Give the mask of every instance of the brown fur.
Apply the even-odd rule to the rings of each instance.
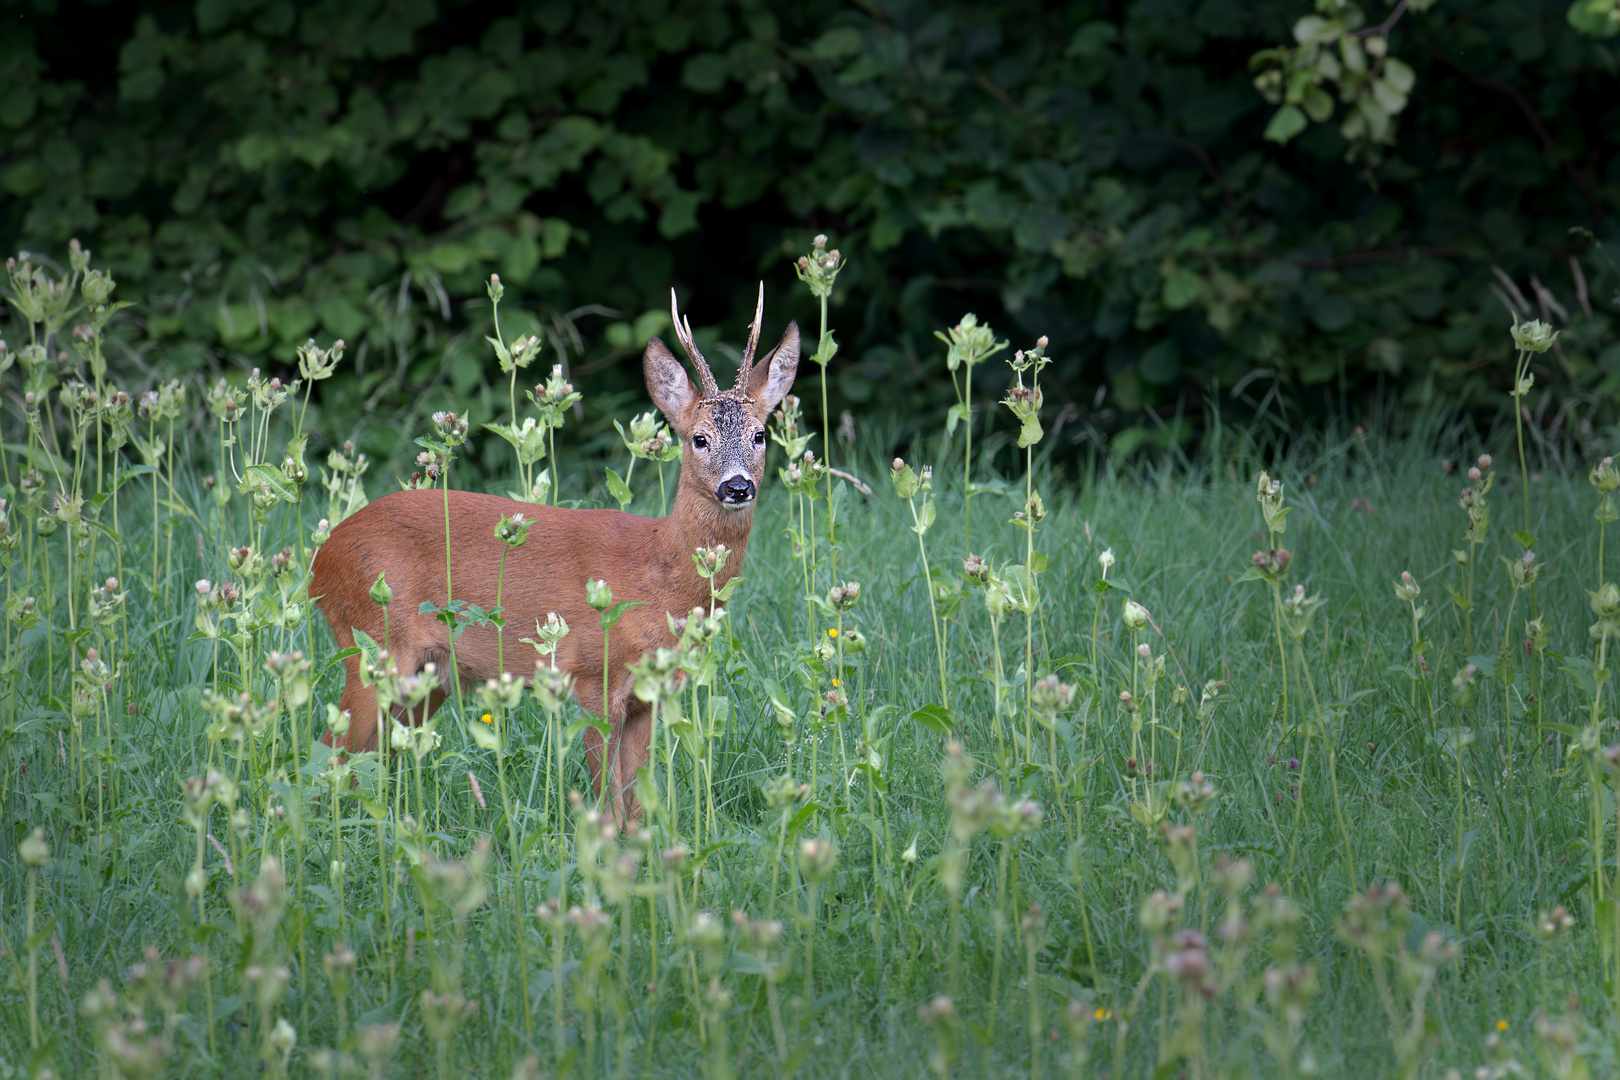
[[[562,509],[458,490],[448,493],[452,595],[490,610],[495,607],[503,544],[492,535],[499,519],[520,512],[534,522],[525,544],[507,554],[501,600],[506,616],[503,663],[498,660],[494,628],[469,629],[456,641],[455,658],[464,687],[502,672],[532,676],[535,653],[520,638],[535,637],[535,625],[555,611],[571,628],[557,651],[556,664],[572,675],[581,705],[601,717],[603,647],[598,615],[585,601],[586,580],[606,579],[616,601],[641,600],[612,629],[608,712],[616,727],[604,750],[611,768],[604,778],[602,737],[587,728],[586,749],[594,784],[611,783],[615,812],[634,816],[638,811],[629,790],[637,769],[646,762],[651,731],[649,705],[634,698],[627,666],[655,647],[672,645],[666,615],[683,616],[709,601],[709,582],[695,572],[693,550],[725,543],[733,552],[714,584],[719,589],[742,569],[754,508],[726,509],[716,495],[724,464],[744,458],[756,483],[763,480],[764,450],[751,440],[791,384],[798,357],[798,329],[791,323],[780,344],[720,399],[703,399],[660,340],[650,340],[645,359],[648,386],[682,446],[682,469],[671,514],[658,520],[611,510]],[[434,661],[448,685],[449,640],[445,625],[417,612],[423,601],[445,604],[445,494],[436,490],[412,490],[388,494],[339,524],[314,559],[311,589],[341,646],[353,647],[355,627],[384,642],[382,610],[368,596],[377,575],[385,572],[394,596],[388,610],[387,648],[405,674]],[[376,745],[377,707],[374,692],[359,682],[359,656],[350,656],[341,706],[352,717],[345,748],[360,752]],[[692,435],[705,434],[710,448],[694,450]],[[427,714],[443,700],[436,693]]]

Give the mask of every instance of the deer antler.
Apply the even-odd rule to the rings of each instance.
[[[750,327],[749,339],[741,360],[734,389],[738,391],[745,390],[754,360],[763,321],[764,290],[762,280],[759,287],[755,318]]]
[[[695,344],[689,322],[680,315],[675,290],[671,289],[671,312],[675,330],[679,342],[690,358],[699,377],[700,388],[704,397],[713,397],[719,394],[718,386],[704,358]]]

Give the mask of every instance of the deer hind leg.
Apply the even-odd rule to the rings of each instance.
[[[641,819],[642,809],[635,795],[637,772],[648,763],[652,728],[651,705],[633,698],[629,704],[623,720],[615,731],[613,741],[614,787],[616,798],[613,804],[616,822],[623,827],[634,827]]]
[[[379,733],[379,708],[374,687],[363,685],[359,676],[360,655],[353,655],[344,660],[347,678],[340,702],[340,710],[349,712],[350,724],[348,735],[341,740],[345,749],[352,754],[376,749],[380,735],[386,739],[392,724],[384,725],[385,730]],[[399,672],[405,674],[418,672],[428,663],[433,662],[439,671],[445,670],[444,655],[431,647],[418,651],[402,645],[392,651]],[[431,692],[425,706],[410,710],[397,706],[391,710],[390,719],[411,727],[426,722],[446,699],[450,690],[443,688]],[[335,745],[333,734],[329,730],[321,739],[329,745]]]
[[[348,713],[350,722],[347,734],[341,738],[342,747],[352,754],[370,750],[375,744],[378,723],[376,695],[372,687],[363,685],[359,677],[359,665],[360,657],[356,655],[344,659],[347,677],[339,706],[340,710]],[[339,741],[333,731],[329,730],[322,735],[322,742],[336,747]]]

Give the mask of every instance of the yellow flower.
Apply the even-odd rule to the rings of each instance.
[[[840,687],[841,683],[839,679],[833,677],[832,684],[834,688]]]
[[[828,636],[835,638],[839,636],[839,630],[834,627],[830,627],[827,631]]]
[[[1093,1016],[1094,1020],[1099,1022],[1111,1019],[1112,1013],[1108,1010],[1103,1008],[1099,1008],[1094,1011]]]
[[[1499,1032],[1507,1031],[1509,1027],[1508,1021],[1504,1019],[1499,1019],[1496,1023],[1496,1030]]]
[[[493,716],[489,713],[485,713],[480,718],[483,723],[488,724],[493,724]]]

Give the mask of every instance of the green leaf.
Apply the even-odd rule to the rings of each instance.
[[[1410,66],[1396,57],[1387,57],[1384,62],[1383,71],[1383,79],[1402,95],[1409,95],[1415,84],[1415,74]],[[1615,0],[1602,0],[1611,11],[1611,20],[1615,19],[1615,14],[1620,11],[1620,3]]]
[[[594,728],[605,738],[609,737],[612,731],[611,724],[588,715],[583,715],[569,723],[565,731],[565,744],[571,744],[574,738],[587,728]]]
[[[970,419],[970,409],[966,404],[958,403],[948,408],[946,424],[948,435],[953,434],[959,423]]]
[[[1191,271],[1179,266],[1174,266],[1165,275],[1160,297],[1165,307],[1172,311],[1182,310],[1195,304],[1203,294],[1203,284],[1201,278]]]
[[[375,664],[382,650],[380,644],[365,631],[357,627],[351,628],[356,645],[365,657],[368,663]]]
[[[260,464],[248,466],[244,480],[237,490],[244,495],[250,493],[262,485],[268,487],[281,501],[296,502],[298,498],[297,490],[279,467]]]
[[[1092,59],[1102,54],[1110,44],[1117,40],[1119,35],[1118,28],[1111,23],[1098,20],[1086,23],[1077,30],[1071,39],[1065,51],[1065,57],[1073,59]]]
[[[328,671],[335,666],[339,665],[350,656],[363,655],[365,651],[359,647],[350,647],[339,651],[329,658],[322,671]],[[356,631],[357,635],[364,632]]]
[[[1263,135],[1264,139],[1284,145],[1306,129],[1308,123],[1305,114],[1295,105],[1285,104],[1277,112],[1268,124]]]
[[[940,734],[950,734],[956,726],[956,717],[948,707],[939,704],[931,703],[914,710],[910,715],[911,719],[927,729]]]
[[[633,493],[626,483],[615,470],[610,467],[605,469],[607,486],[611,494],[619,504],[621,510],[633,500]]]
[[[157,472],[155,467],[147,465],[136,465],[120,469],[117,478],[112,486],[112,490],[118,489],[139,476]]]
[[[1017,443],[1018,447],[1022,449],[1040,442],[1044,435],[1038,414],[1032,411],[1021,418],[1020,430]]]
[[[1318,85],[1311,84],[1304,89],[1301,104],[1305,112],[1311,120],[1319,123],[1324,122],[1331,118],[1334,108],[1333,98]]]
[[[486,341],[492,346],[498,358],[500,369],[503,373],[509,373],[513,370],[514,365],[510,351],[500,339],[490,336],[486,336]]]
[[[1032,613],[1038,605],[1039,599],[1035,575],[1024,565],[1013,565],[1004,570],[1003,577],[1007,585],[1012,607],[1026,614]]]
[[[602,629],[609,630],[620,620],[625,612],[631,607],[646,605],[645,601],[628,600],[617,602],[609,608],[601,612],[600,621]]]
[[[1569,25],[1579,33],[1593,38],[1606,39],[1620,33],[1620,0],[1577,0],[1569,6],[1566,17]]]
[[[1510,529],[1511,533],[1519,544],[1527,551],[1534,548],[1537,541],[1535,537],[1527,532],[1517,529]]]
[[[916,513],[916,520],[911,530],[920,535],[925,534],[935,521],[936,511],[931,495],[924,495],[920,507]]]

